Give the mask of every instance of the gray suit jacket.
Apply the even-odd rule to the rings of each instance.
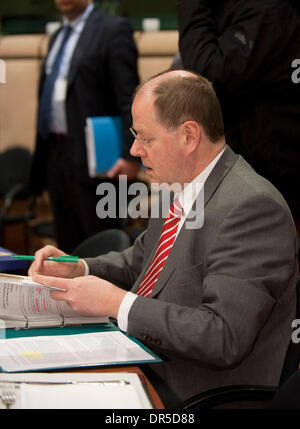
[[[295,227],[289,209],[281,195],[269,182],[257,174],[243,158],[236,155],[228,146],[208,178],[204,186],[204,223],[201,229],[187,229],[183,226],[174,244],[164,268],[149,298],[137,297],[129,313],[127,333],[141,340],[148,346],[163,357],[164,363],[151,365],[151,372],[164,384],[156,386],[168,407],[199,392],[226,385],[239,384],[265,384],[274,385],[278,383],[287,347],[291,337],[291,322],[295,317],[295,286],[298,273],[296,237]],[[133,246],[121,253],[112,252],[102,257],[87,260],[91,274],[100,276],[128,290],[136,291],[153,256],[163,223],[163,219],[151,219],[147,231],[138,238]]]

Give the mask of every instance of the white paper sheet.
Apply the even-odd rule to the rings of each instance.
[[[1,388],[1,383],[6,381],[25,382],[31,383],[38,382],[50,383],[57,382],[83,382],[124,381],[130,383],[125,385],[121,384],[107,385],[72,384],[60,385],[45,385],[23,384],[17,385],[15,390],[17,401],[10,407],[13,409],[36,409],[40,408],[45,409],[81,409],[85,408],[98,409],[128,409],[132,408],[141,409],[148,409],[153,408],[146,392],[137,374],[124,372],[112,373],[87,373],[75,372],[73,373],[50,373],[0,374],[0,390]],[[4,405],[0,402],[0,408],[4,408]]]
[[[119,331],[110,331],[84,334],[32,337],[24,337],[12,339],[4,339],[0,340],[0,366],[4,371],[11,372],[27,371],[43,369],[99,365],[118,363],[132,363],[142,361],[155,361],[154,357],[140,346]]]

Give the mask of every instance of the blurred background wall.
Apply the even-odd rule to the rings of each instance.
[[[52,0],[2,0],[0,3],[0,22],[2,34],[9,34],[40,33],[45,30],[45,24],[49,21],[54,21],[60,18]],[[111,14],[119,14],[125,16],[129,19],[134,30],[142,30],[143,18],[158,18],[160,21],[160,30],[172,30],[177,29],[176,0],[153,0],[149,1],[143,0],[99,0],[95,2],[97,6],[104,11]]]

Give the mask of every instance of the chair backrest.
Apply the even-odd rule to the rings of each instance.
[[[83,241],[83,242],[74,249],[72,253],[82,258],[87,257],[93,257],[101,255],[109,252],[110,251],[120,251],[124,250],[129,247],[131,243],[129,237],[125,231],[117,229],[107,229],[99,232]]]
[[[5,151],[0,154],[0,196],[5,195],[14,185],[20,184],[27,185],[29,180],[30,170],[31,168],[32,156],[28,149],[21,147],[15,147]]]
[[[297,370],[288,378],[276,393],[272,399],[272,400],[268,406],[268,409],[300,409],[300,370]]]

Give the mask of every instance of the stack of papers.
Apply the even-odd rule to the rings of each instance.
[[[84,334],[43,336],[31,337],[24,337],[5,339],[0,339],[0,366],[4,372],[16,372],[38,370],[45,370],[63,368],[112,365],[121,364],[152,363],[162,361],[157,356],[140,343],[128,337],[120,331],[111,331],[107,332],[96,332]]]
[[[6,328],[22,328],[45,327],[100,323],[108,323],[108,317],[103,317],[81,316],[77,313],[65,302],[52,299],[50,293],[50,289],[58,289],[34,282],[31,277],[25,276],[6,274],[0,273],[0,317],[5,323]]]

